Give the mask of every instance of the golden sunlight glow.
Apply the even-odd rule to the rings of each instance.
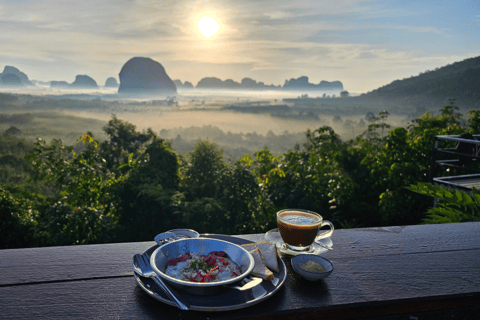
[[[219,25],[218,24],[213,18],[209,17],[202,17],[198,23],[198,27],[200,32],[206,37],[210,37],[216,33],[219,29]]]

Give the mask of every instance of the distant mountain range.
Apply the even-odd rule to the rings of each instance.
[[[256,80],[249,78],[242,79],[241,82],[237,82],[231,79],[224,80],[214,77],[207,77],[200,80],[194,88],[191,83],[187,81],[183,83],[179,80],[174,80],[174,82],[180,90],[197,89],[211,89],[234,90],[268,90],[309,91],[314,90],[318,91],[335,90],[343,90],[343,84],[339,81],[322,81],[318,84],[309,83],[308,77],[303,76],[296,79],[285,80],[283,87],[279,85],[267,85],[263,82],[257,82]]]
[[[475,108],[480,109],[480,56],[451,64],[431,71],[429,70],[416,76],[401,80],[396,80],[389,84],[351,99],[380,101],[390,105],[415,107],[419,110],[434,108],[448,104],[450,99],[455,99],[458,106],[464,108]],[[267,85],[247,77],[238,82],[230,79],[224,80],[213,77],[207,77],[200,80],[196,86],[187,81],[183,83],[179,80],[173,80],[172,84],[181,90],[198,89],[257,90],[294,90],[301,91],[316,90],[320,91],[333,90],[344,90],[343,85],[340,81],[322,81],[317,84],[310,83],[308,77],[304,76],[295,79],[285,80],[284,86]],[[42,82],[28,79],[27,75],[14,67],[6,66],[4,70],[0,75],[0,86],[4,85],[15,86],[42,85],[46,84],[56,88],[77,86],[95,88],[97,83],[89,76],[77,76],[76,81],[71,84],[62,81]],[[115,87],[116,83],[116,78],[109,78],[109,86]],[[147,60],[152,60],[148,58],[141,58]]]
[[[451,64],[434,70],[423,72],[420,75],[401,80],[396,80],[389,84],[362,95],[358,98],[375,99],[380,99],[402,105],[408,105],[427,109],[441,105],[449,105],[449,99],[456,99],[455,104],[460,107],[480,109],[480,56]]]
[[[285,80],[283,87],[280,85],[267,85],[263,82],[259,82],[250,78],[245,78],[238,82],[231,79],[224,80],[214,77],[208,77],[202,78],[195,87],[191,82],[178,80],[173,80],[173,84],[163,68],[159,63],[149,58],[136,57],[129,60],[126,64],[131,63],[139,64],[138,70],[132,75],[127,75],[123,82],[129,82],[129,87],[135,88],[138,87],[144,91],[149,83],[160,88],[165,86],[170,88],[168,93],[177,92],[170,87],[174,84],[179,90],[204,89],[237,90],[264,90],[315,91],[343,90],[343,84],[339,81],[322,81],[318,84],[310,83],[308,77],[302,76],[296,79]],[[83,89],[87,89],[98,88],[97,81],[86,75],[77,75],[75,80],[72,84],[65,81],[39,81],[35,80],[29,81],[27,75],[14,67],[6,66],[4,72],[0,74],[0,86],[17,86],[36,85],[47,86],[58,89],[70,89],[74,88]],[[122,86],[122,78],[119,86],[115,78],[111,77],[106,80],[105,87],[119,87],[119,92],[125,85]],[[151,68],[142,69],[141,66],[147,63],[153,65],[158,63],[160,70],[151,71]]]

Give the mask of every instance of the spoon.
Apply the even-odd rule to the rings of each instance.
[[[314,240],[315,244],[317,244],[323,248],[329,250],[333,250],[333,248],[329,247],[322,243],[315,241]]]
[[[144,277],[152,278],[154,281],[167,295],[180,309],[185,310],[189,310],[189,306],[181,297],[177,292],[167,286],[162,280],[154,271],[150,264],[149,258],[144,255],[136,254],[133,258],[132,264],[135,272]]]

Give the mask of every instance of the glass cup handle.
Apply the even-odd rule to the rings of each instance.
[[[331,228],[329,229],[331,230],[323,232],[317,235],[316,239],[314,240],[317,240],[325,238],[331,236],[334,230],[334,226],[333,225],[330,221],[326,220],[323,220],[323,221],[320,228],[326,225],[327,225]]]

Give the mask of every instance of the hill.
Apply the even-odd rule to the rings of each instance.
[[[398,105],[413,106],[419,108],[434,108],[439,106],[448,104],[448,99],[455,99],[457,106],[468,109],[480,109],[480,56],[451,64],[431,71],[427,71],[411,78],[396,81],[360,96],[364,98],[370,98],[381,99],[388,103],[394,103]]]

